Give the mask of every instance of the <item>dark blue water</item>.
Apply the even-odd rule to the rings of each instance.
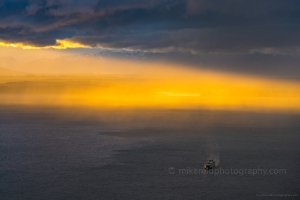
[[[212,111],[164,110],[99,110],[84,108],[45,108],[23,107],[0,107],[0,199],[188,199],[298,199],[300,194],[300,175],[299,171],[300,161],[300,115],[290,114]],[[203,173],[202,168],[205,160],[210,158],[216,160],[217,164],[213,173]]]

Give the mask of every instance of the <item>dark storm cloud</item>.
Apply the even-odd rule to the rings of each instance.
[[[266,55],[265,59],[269,60],[268,55],[281,55],[277,58],[285,59],[294,58],[300,56],[300,2],[296,0],[209,0],[84,0],[5,0],[0,2],[0,39],[9,42],[22,42],[38,46],[54,45],[57,39],[69,39],[87,45],[95,47],[97,46],[115,49],[123,48],[148,52],[189,52],[194,55],[205,56],[214,56],[217,60],[224,55],[228,56],[232,55],[247,60],[246,55],[252,55],[253,60],[262,58],[254,55]],[[236,66],[243,62],[239,59],[234,58]],[[231,59],[222,59],[226,62]]]
[[[300,4],[296,1],[287,1],[229,0],[225,1],[213,0],[124,0],[90,0],[86,1],[74,0],[43,0],[36,1],[20,0],[18,1],[4,1],[0,4],[1,16],[0,23],[1,33],[0,38],[9,41],[26,41],[39,46],[44,44],[53,45],[57,39],[71,38],[92,46],[102,46],[116,48],[128,48],[144,50],[159,50],[170,49],[184,51],[226,53],[248,53],[252,51],[267,48],[285,49],[298,47],[300,43]],[[40,36],[44,38],[44,42],[40,40]]]

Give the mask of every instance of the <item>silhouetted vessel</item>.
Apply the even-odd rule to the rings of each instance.
[[[215,167],[215,161],[213,160],[207,160],[207,162],[205,163],[203,168],[207,170],[211,169]]]

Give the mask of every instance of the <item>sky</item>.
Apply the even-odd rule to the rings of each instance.
[[[35,103],[46,102],[63,102],[63,104],[83,104],[115,106],[166,106],[193,107],[204,106],[218,108],[240,108],[295,109],[300,111],[300,1],[294,0],[141,0],[0,0],[0,69],[0,73],[14,73],[6,69],[27,73],[44,74],[119,75],[113,78],[95,81],[89,79],[71,80],[67,78],[46,80],[46,83],[37,78],[29,84],[22,82],[30,79],[20,78],[21,82],[15,85],[10,82],[0,81],[0,103],[23,102]],[[44,94],[47,89],[55,93],[54,99]],[[19,97],[14,96],[14,91],[20,91]],[[126,73],[128,78],[118,76]]]
[[[24,48],[38,48],[65,49],[65,51],[98,55],[107,55],[115,57],[124,57],[132,59],[154,59],[172,61],[189,64],[196,67],[241,73],[267,76],[300,78],[300,2],[296,0],[222,0],[86,0],[0,0],[0,46],[18,46]]]

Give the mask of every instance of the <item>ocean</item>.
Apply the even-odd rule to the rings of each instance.
[[[13,106],[0,106],[0,199],[143,199],[289,199],[298,199],[300,194],[300,144],[300,114],[239,111],[160,109],[113,109],[109,110],[97,108]],[[202,169],[207,159],[216,160],[216,167],[208,171]]]

